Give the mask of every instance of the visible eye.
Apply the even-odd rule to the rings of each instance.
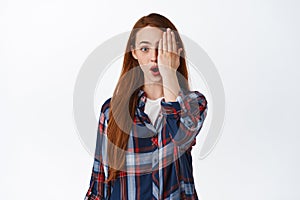
[[[143,47],[139,49],[143,52],[145,52],[149,51],[149,48],[148,47]]]

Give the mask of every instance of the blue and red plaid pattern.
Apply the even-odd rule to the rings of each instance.
[[[97,134],[97,140],[93,168],[89,187],[84,200],[101,200],[105,199],[118,200],[140,200],[177,199],[196,200],[198,198],[194,183],[191,151],[196,142],[196,138],[202,127],[207,114],[207,102],[205,96],[197,91],[179,92],[175,102],[166,102],[164,98],[161,101],[161,109],[159,117],[153,125],[144,110],[147,97],[143,89],[138,92],[138,103],[135,115],[134,124],[130,133],[126,155],[126,170],[121,172],[117,179],[112,182],[104,183],[104,181],[108,176],[108,166],[106,150],[108,143],[107,132],[106,130],[109,118],[109,107],[111,98],[106,100],[101,109]]]

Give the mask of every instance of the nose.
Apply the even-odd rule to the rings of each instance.
[[[152,62],[156,62],[157,60],[158,53],[158,49],[157,48],[153,48],[151,52],[152,52],[151,55],[151,60]]]

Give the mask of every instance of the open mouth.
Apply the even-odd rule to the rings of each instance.
[[[154,66],[150,69],[152,70],[150,71],[157,72],[159,71],[158,66]]]

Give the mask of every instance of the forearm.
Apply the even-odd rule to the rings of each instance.
[[[172,70],[169,70],[168,72],[163,75],[163,83],[164,97],[166,102],[172,102],[176,101],[176,99],[180,90],[180,88],[176,74],[177,73]]]
[[[166,116],[166,120],[167,132],[169,133],[172,140],[176,145],[181,147],[181,148],[186,150],[190,145],[194,139],[198,134],[202,126],[207,115],[208,104],[206,99],[204,95],[197,91],[191,91],[184,94],[180,91],[178,96],[177,101],[172,102],[168,102],[162,101],[162,115]]]

